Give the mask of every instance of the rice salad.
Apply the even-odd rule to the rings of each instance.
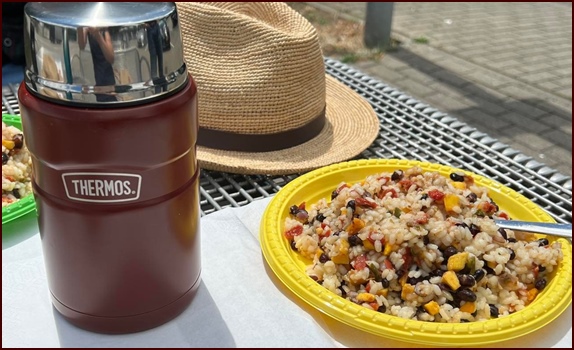
[[[552,273],[563,258],[560,243],[537,238],[532,234],[498,228],[492,219],[510,219],[488,195],[488,189],[475,184],[471,175],[453,172],[448,178],[436,172],[423,172],[419,166],[405,170],[375,174],[356,184],[341,183],[333,192],[330,201],[324,198],[313,204],[295,203],[290,207],[290,215],[285,219],[284,234],[293,249],[312,262],[306,269],[306,274],[332,292],[350,301],[379,312],[408,319],[425,321],[457,323],[487,320],[511,314],[524,308],[545,288]]]
[[[2,208],[6,207],[11,204],[32,193],[31,183],[32,165],[30,155],[24,143],[24,137],[22,131],[15,127],[2,122]]]

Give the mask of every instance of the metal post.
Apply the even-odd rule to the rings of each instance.
[[[366,14],[364,32],[364,41],[367,47],[372,48],[378,48],[382,50],[389,49],[391,42],[391,37],[390,39],[391,30],[392,16],[394,4],[393,2],[367,2]]]

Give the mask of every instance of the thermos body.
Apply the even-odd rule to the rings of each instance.
[[[65,49],[55,56],[57,71],[70,73],[46,77],[46,70],[39,67],[52,64],[39,52],[44,40],[56,45],[50,38],[38,39],[38,28],[44,25],[62,29],[63,37],[79,37],[83,26],[54,25],[54,19],[44,21],[33,14],[54,11],[47,2],[39,8],[27,8],[27,39],[32,50],[27,53],[28,70],[18,92],[24,131],[33,162],[33,185],[48,280],[54,306],[68,321],[88,330],[109,333],[135,332],[153,327],[172,319],[188,306],[199,284],[201,267],[199,229],[199,171],[195,155],[197,135],[197,92],[193,78],[186,73],[174,4],[161,3],[154,18],[148,18],[141,26],[129,21],[129,28],[151,32],[150,42],[156,32],[148,28],[163,26],[168,29],[170,47],[162,46],[161,50],[176,52],[175,57],[166,55],[157,63],[162,74],[146,71],[127,84],[118,83],[118,76],[108,81],[89,78],[81,83],[65,78],[74,72],[73,58],[66,55],[77,41],[60,43]],[[110,38],[113,49],[119,52],[123,17],[115,18],[105,20],[105,31],[98,25],[95,30]],[[134,43],[147,54],[149,41],[142,46],[136,36]],[[114,6],[128,6],[108,3],[105,13],[112,13]],[[115,52],[115,63],[123,65],[121,53]],[[87,3],[81,8],[90,9],[103,3]],[[94,59],[94,76],[98,76],[98,61]],[[141,15],[150,14],[149,8],[141,8]],[[110,66],[116,72],[116,64]]]

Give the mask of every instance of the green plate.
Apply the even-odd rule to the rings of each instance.
[[[2,225],[6,225],[5,224],[22,217],[36,210],[34,198],[32,194],[23,197],[18,201],[6,207],[2,207]],[[22,131],[22,125],[21,120],[19,116],[2,114],[2,120],[7,124],[16,127]]]

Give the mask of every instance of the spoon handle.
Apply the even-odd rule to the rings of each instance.
[[[502,228],[505,228],[513,230],[539,233],[557,236],[572,239],[572,224],[545,223],[535,222],[531,222],[511,220],[494,220],[496,225]]]

